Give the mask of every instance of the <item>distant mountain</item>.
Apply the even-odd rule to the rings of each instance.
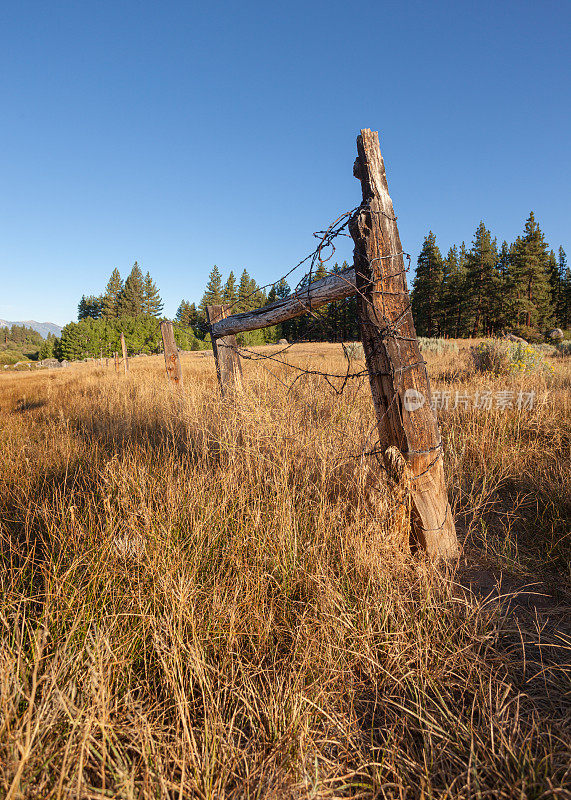
[[[43,338],[47,338],[48,333],[52,333],[59,337],[63,328],[56,324],[49,322],[38,322],[34,320],[14,321],[9,321],[0,319],[0,327],[11,327],[14,325],[24,325],[37,331]]]

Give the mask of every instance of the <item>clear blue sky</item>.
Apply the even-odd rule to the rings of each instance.
[[[552,247],[571,250],[571,135],[570,56],[571,4],[563,2],[406,2],[216,2],[202,3],[140,0],[3,3],[0,12],[0,318],[65,322],[74,318],[81,293],[100,293],[115,265],[125,277],[136,259],[156,279],[170,317],[181,299],[199,300],[211,265],[240,273],[244,266],[260,283],[275,279],[313,247],[312,233],[360,201],[359,183],[352,177],[356,135],[362,126],[378,130],[403,244],[416,260],[425,233],[432,228],[444,252],[453,242],[470,241],[481,218],[501,241],[516,238],[532,208]]]

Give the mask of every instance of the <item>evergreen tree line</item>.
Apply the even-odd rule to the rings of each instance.
[[[244,269],[238,283],[232,270],[224,283],[219,268],[214,266],[209,276],[205,290],[199,305],[182,300],[176,315],[176,320],[180,325],[190,328],[196,337],[208,340],[207,306],[215,304],[231,304],[233,313],[240,313],[262,307],[277,300],[287,298],[292,292],[286,280],[282,279],[271,287],[267,294]],[[355,297],[328,304],[307,315],[290,320],[271,328],[239,334],[237,338],[240,344],[260,344],[278,341],[282,337],[292,341],[306,340],[319,341],[342,341],[359,337]],[[311,282],[318,280],[330,273],[323,264],[311,275]],[[335,264],[332,271],[337,272],[348,268],[345,261],[341,266]],[[306,285],[310,278],[306,275],[300,285]]]
[[[470,250],[464,243],[450,248],[444,259],[432,231],[426,236],[419,256],[411,296],[413,314],[418,336],[445,336],[454,338],[486,336],[511,331],[531,340],[542,337],[554,325],[566,330],[571,324],[571,274],[564,249],[559,247],[558,256],[550,248],[532,212],[526,222],[523,233],[511,245],[504,241],[500,248],[483,222],[478,225]]]
[[[0,365],[16,363],[21,360],[30,359],[35,359],[38,353],[44,345],[45,341],[37,331],[30,327],[16,324],[9,327],[4,327],[0,328]]]
[[[164,306],[159,292],[149,273],[143,274],[136,261],[124,282],[118,269],[114,269],[102,295],[83,295],[78,306],[78,322],[71,322],[63,328],[60,338],[47,339],[39,353],[40,359],[53,357],[63,360],[75,360],[83,358],[111,357],[115,352],[121,352],[120,335],[124,332],[128,355],[158,353],[163,348],[158,322]],[[180,331],[176,334],[179,346],[183,349],[198,349],[199,345],[191,332]]]
[[[163,304],[156,286],[148,271],[145,277],[136,261],[131,271],[124,282],[118,269],[114,269],[108,282],[104,293],[98,296],[92,295],[87,296],[83,295],[78,306],[78,319],[115,319],[123,317],[136,317],[143,315],[159,317],[163,309]]]
[[[196,337],[203,339],[208,336],[208,326],[206,309],[208,305],[221,304],[232,305],[232,314],[250,310],[264,306],[269,302],[269,297],[248,274],[244,268],[238,283],[232,270],[229,274],[227,280],[223,283],[222,274],[215,264],[210,273],[203,296],[198,306],[183,299],[180,304],[176,314],[176,320],[180,325],[190,328]]]
[[[51,353],[40,357],[55,357],[59,360],[74,360],[87,358],[112,357],[115,352],[121,354],[120,335],[124,334],[128,355],[160,353],[162,349],[162,339],[158,320],[150,315],[140,315],[135,317],[107,318],[94,319],[90,317],[70,323],[63,328],[60,338],[51,343]],[[201,345],[190,331],[175,329],[175,338],[179,347],[186,350],[200,349]]]
[[[41,335],[34,329],[25,325],[19,325],[15,324],[10,327],[4,327],[0,328],[0,349],[12,349],[20,351],[30,349],[39,348],[44,340]]]
[[[571,321],[571,274],[564,249],[559,247],[558,257],[550,247],[531,212],[522,234],[511,245],[504,241],[500,248],[483,222],[478,225],[470,249],[464,244],[451,247],[444,259],[432,231],[425,237],[412,286],[411,300],[417,333],[423,336],[474,337],[492,335],[509,330],[529,339],[540,336],[553,327],[569,328]],[[149,272],[144,276],[137,262],[124,282],[115,268],[101,296],[83,296],[78,307],[78,322],[65,326],[60,339],[50,338],[44,343],[40,357],[53,354],[60,359],[109,356],[120,350],[119,339],[122,330],[125,334],[129,354],[159,352],[162,346],[157,321],[164,306]],[[175,336],[182,349],[198,349],[209,346],[206,306],[221,303],[232,306],[232,313],[247,312],[288,296],[291,290],[284,278],[266,292],[244,269],[238,281],[232,270],[225,281],[216,264],[210,272],[203,296],[198,305],[182,300],[176,314]],[[356,299],[352,297],[328,304],[312,312],[272,328],[240,334],[237,340],[242,344],[260,344],[277,341],[283,337],[291,341],[346,341],[359,338]],[[322,263],[315,272],[302,280],[301,287],[329,273]],[[348,268],[345,261],[341,266],[335,263],[332,272]]]

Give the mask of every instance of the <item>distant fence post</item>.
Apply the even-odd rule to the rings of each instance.
[[[380,443],[386,463],[388,447],[396,446],[407,462],[411,472],[412,528],[416,540],[431,556],[449,558],[457,555],[458,547],[454,522],[447,497],[442,458],[442,447],[436,416],[431,407],[431,394],[428,376],[415,331],[405,273],[403,252],[387,181],[377,133],[365,128],[357,140],[358,155],[353,172],[361,181],[363,202],[350,221],[349,229],[355,243],[354,258],[356,275],[358,316],[376,414]]]
[[[119,372],[119,359],[118,352],[114,352],[114,359],[115,371],[118,372]]]
[[[129,370],[129,363],[127,355],[127,351],[125,339],[123,331],[120,336],[121,343],[124,372],[125,376]]]
[[[180,389],[182,389],[183,383],[183,378],[180,357],[174,336],[173,325],[171,321],[161,321],[160,326],[163,343],[164,354],[166,370],[168,378]]]
[[[223,399],[231,396],[241,383],[242,369],[239,355],[237,351],[237,340],[234,334],[216,337],[211,329],[211,336],[214,356],[216,364],[217,373]],[[208,321],[211,327],[217,322],[226,318],[228,314],[226,307],[220,303],[206,306]]]

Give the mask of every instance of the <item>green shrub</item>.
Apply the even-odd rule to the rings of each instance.
[[[195,351],[210,350],[212,349],[212,345],[210,339],[208,341],[197,338],[196,337],[192,344],[191,350]]]
[[[279,326],[272,326],[272,327],[243,332],[236,335],[237,343],[243,347],[260,346],[268,344],[274,344],[278,342],[280,337],[280,331]]]
[[[25,356],[20,352],[15,350],[4,350],[0,352],[0,364],[3,365],[5,364],[12,365],[20,361],[25,360]]]
[[[431,352],[439,355],[446,352],[459,353],[459,348],[455,341],[439,338],[418,337],[419,344],[421,352]],[[343,345],[345,356],[350,360],[365,360],[362,342],[351,342]]]
[[[556,349],[559,355],[564,356],[571,356],[571,340],[562,340],[558,345]]]
[[[439,355],[445,352],[450,351],[456,353],[460,352],[456,342],[446,339],[440,338],[418,337],[419,344],[421,352],[431,352]]]
[[[361,342],[350,342],[343,345],[344,354],[348,361],[355,360],[364,360],[365,356],[363,346]]]
[[[557,346],[546,343],[540,343],[535,345],[534,344],[534,348],[539,351],[542,355],[547,356],[552,356],[557,354]]]
[[[474,365],[479,372],[490,372],[497,375],[522,374],[540,371],[549,373],[554,370],[546,361],[543,354],[538,348],[524,342],[512,342],[504,340],[487,340],[471,348],[471,354]]]

